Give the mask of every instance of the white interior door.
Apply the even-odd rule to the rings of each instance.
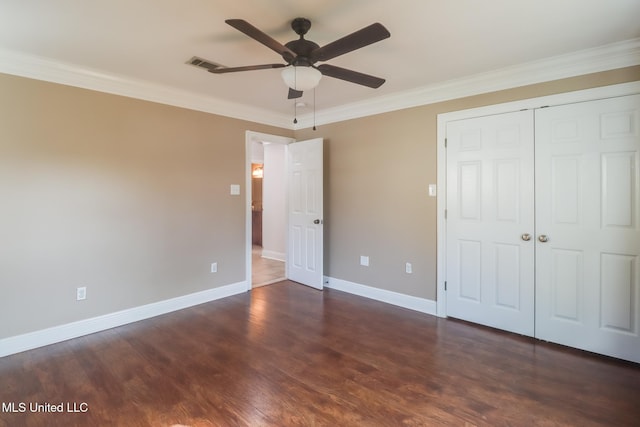
[[[536,111],[536,221],[537,225],[536,256],[536,336],[542,339],[640,363],[640,95],[629,96],[540,109]]]
[[[319,289],[323,289],[323,140],[319,138],[306,141],[296,142],[288,145],[288,198],[289,202],[288,215],[288,242],[287,259],[288,279]]]
[[[446,245],[447,315],[458,318],[530,336],[534,335],[534,257],[533,114],[530,110],[456,121],[447,123],[447,190]]]

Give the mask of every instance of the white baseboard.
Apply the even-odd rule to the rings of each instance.
[[[413,310],[432,315],[436,315],[436,302],[431,300],[426,299],[386,290],[355,283],[340,279],[325,277],[324,282],[326,287],[346,292]]]
[[[233,295],[242,293],[247,291],[247,283],[243,281],[236,283],[145,305],[75,322],[11,337],[0,339],[0,357],[9,355],[44,346],[105,330],[197,305]]]
[[[11,337],[0,339],[0,357],[6,356],[17,353],[105,330],[168,313],[200,304],[246,292],[248,284],[244,281],[236,283],[137,307],[92,318]],[[385,290],[334,278],[327,278],[325,280],[325,287],[342,291],[432,315],[436,315],[436,302],[431,300]]]
[[[268,250],[263,249],[262,252],[261,256],[264,258],[271,259],[284,262],[286,261],[286,254],[280,252]]]

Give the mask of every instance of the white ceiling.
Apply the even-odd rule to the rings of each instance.
[[[121,0],[99,1],[75,0],[0,0],[0,72],[30,75],[21,68],[47,67],[50,74],[66,71],[83,75],[87,88],[93,84],[86,79],[154,90],[185,99],[194,96],[200,104],[209,103],[232,113],[246,108],[254,114],[290,121],[293,115],[293,102],[286,99],[287,90],[277,69],[215,75],[185,63],[194,55],[229,66],[283,62],[276,53],[224,23],[229,18],[244,19],[284,44],[297,37],[289,27],[291,19],[301,16],[312,20],[312,26],[306,37],[321,46],[374,22],[381,22],[391,33],[391,38],[333,59],[328,63],[384,78],[388,81],[378,89],[372,89],[324,76],[316,91],[316,107],[319,113],[345,106],[379,102],[408,93],[519,66],[533,63],[554,65],[543,60],[625,41],[637,54],[640,38],[640,0],[307,0]],[[314,93],[308,92],[302,100],[309,105],[298,114],[310,113]],[[54,81],[38,73],[32,70],[30,74]]]

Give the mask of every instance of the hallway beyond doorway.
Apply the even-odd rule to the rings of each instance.
[[[254,245],[252,247],[252,286],[253,288],[267,285],[281,281],[286,279],[285,272],[285,262],[261,257],[262,247]]]

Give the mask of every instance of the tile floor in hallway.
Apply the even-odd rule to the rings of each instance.
[[[285,263],[281,261],[261,257],[262,247],[254,245],[252,248],[252,287],[257,287],[266,285],[280,281],[285,279]]]

